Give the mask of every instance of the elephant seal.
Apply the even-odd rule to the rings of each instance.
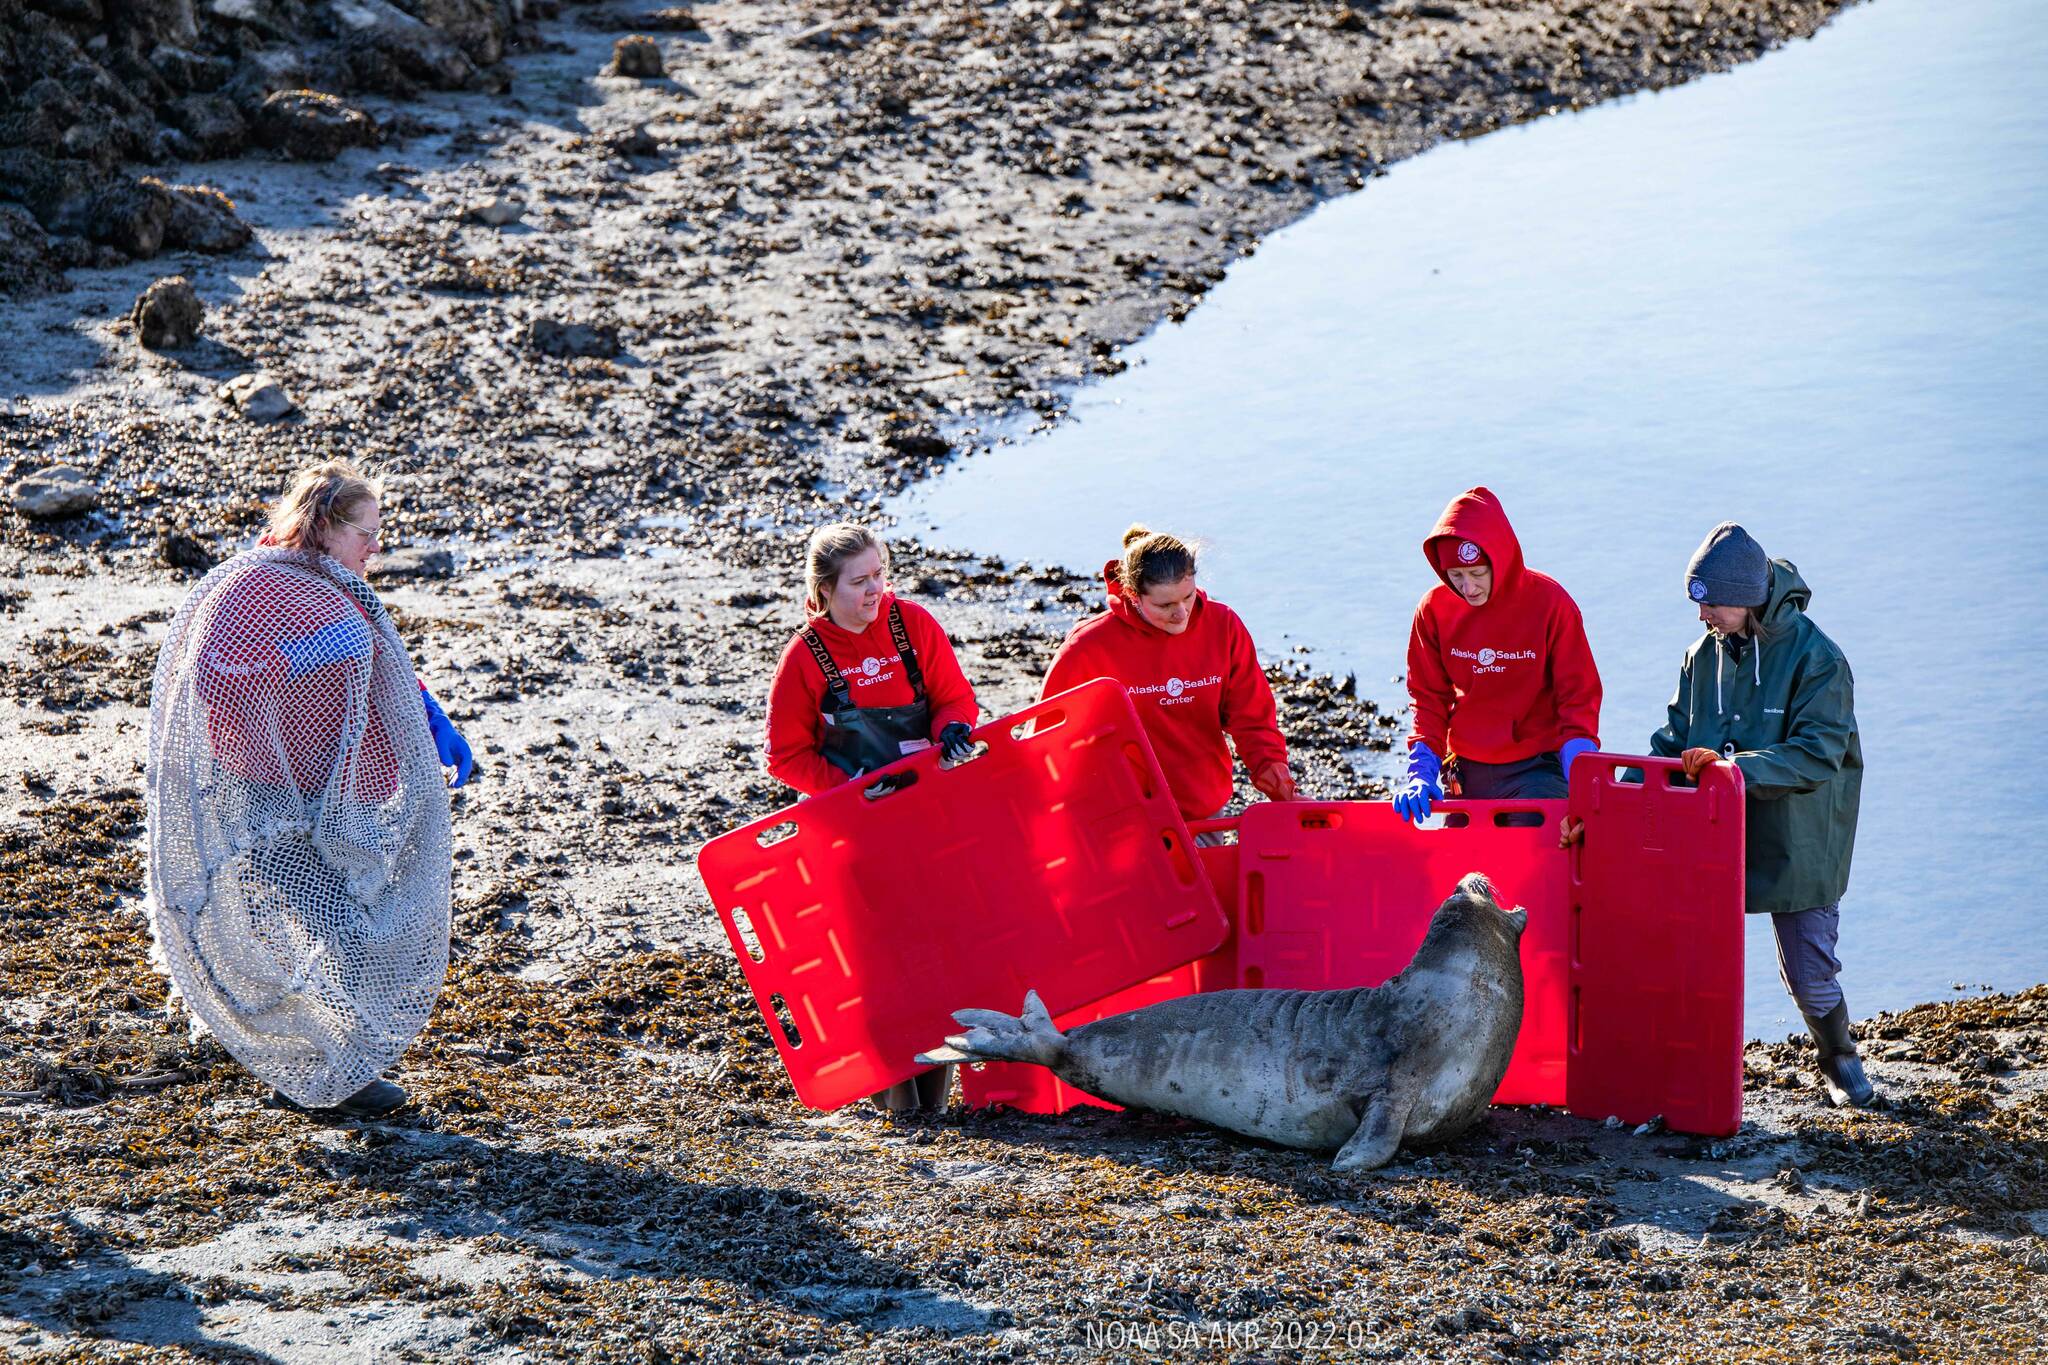
[[[1341,990],[1239,989],[1182,997],[1104,1019],[1061,1034],[1035,991],[1027,993],[1021,1017],[970,1008],[953,1016],[967,1031],[917,1059],[922,1063],[1002,1061],[1038,1063],[1090,1094],[1125,1105],[1174,1114],[1292,1147],[1337,1153],[1332,1166],[1341,1171],[1375,1169],[1392,1159],[1399,1144],[1447,1141],[1483,1115],[1509,1064],[1524,1009],[1519,944],[1528,912],[1501,910],[1486,877],[1473,872],[1436,911],[1422,943],[1405,971],[1378,987]]]

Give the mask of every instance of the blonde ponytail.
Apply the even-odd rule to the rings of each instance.
[[[1152,531],[1141,523],[1134,523],[1123,535],[1123,553],[1119,569],[1119,582],[1127,595],[1137,597],[1152,585],[1177,583],[1196,573],[1196,556],[1193,548],[1173,534]]]

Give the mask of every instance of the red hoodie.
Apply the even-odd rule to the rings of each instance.
[[[1052,664],[1040,696],[1049,697],[1101,676],[1124,682],[1138,711],[1165,776],[1186,819],[1207,819],[1225,806],[1232,796],[1232,757],[1224,737],[1227,732],[1249,772],[1287,760],[1286,744],[1278,729],[1276,703],[1248,631],[1234,611],[1198,592],[1186,631],[1172,636],[1146,622],[1119,582],[1117,560],[1105,566],[1109,611],[1082,621],[1072,630]]]
[[[847,682],[853,705],[863,708],[910,705],[916,698],[891,636],[889,615],[892,604],[900,607],[905,629],[923,674],[930,711],[930,738],[935,741],[945,725],[956,720],[976,724],[980,713],[976,697],[942,628],[928,610],[885,592],[874,621],[861,633],[848,632],[823,614],[808,618]],[[804,794],[817,795],[850,779],[824,758],[822,708],[828,691],[824,674],[800,636],[793,636],[780,659],[771,689],[767,722],[767,764],[770,774]]]
[[[397,763],[371,679],[381,642],[362,607],[337,588],[322,592],[285,566],[251,562],[218,586],[204,616],[196,689],[206,704],[210,749],[220,766],[250,781],[317,794],[327,785],[356,706],[367,707],[348,794],[354,799],[379,803],[397,789]],[[266,534],[258,547],[275,549],[277,542]]]
[[[1453,753],[1484,763],[1513,762],[1558,749],[1573,737],[1597,741],[1602,688],[1578,607],[1556,580],[1524,566],[1519,542],[1494,494],[1479,486],[1454,499],[1422,546],[1441,583],[1424,595],[1413,618],[1408,665],[1414,720],[1409,741],[1427,743],[1441,758]],[[1483,550],[1493,569],[1493,586],[1486,604],[1473,608],[1450,586],[1438,560],[1437,541],[1453,537],[1475,543]]]

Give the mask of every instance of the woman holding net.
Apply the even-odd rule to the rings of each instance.
[[[406,1102],[403,1090],[383,1078],[427,1020],[447,969],[451,856],[447,788],[467,780],[474,765],[469,747],[417,679],[387,612],[363,579],[380,534],[381,488],[344,461],[304,469],[273,511],[270,530],[257,545],[217,567],[194,589],[171,623],[154,678],[147,776],[149,827],[148,908],[158,960],[195,1016],[237,1060],[294,1105],[361,1116],[387,1113]]]

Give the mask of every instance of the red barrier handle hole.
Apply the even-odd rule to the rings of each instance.
[[[756,963],[765,962],[765,952],[745,908],[733,908],[729,913],[735,931],[741,940],[749,957]]]
[[[1547,818],[1545,813],[1539,810],[1504,810],[1494,812],[1492,822],[1496,828],[1540,828],[1545,825]]]
[[[870,801],[879,801],[900,793],[916,784],[919,776],[915,770],[889,774],[862,788],[864,797]]]
[[[990,746],[987,742],[978,742],[965,757],[957,760],[946,760],[942,754],[939,766],[943,772],[963,767],[977,760],[989,752]]]
[[[802,1047],[802,1039],[792,1012],[783,996],[778,992],[771,996],[771,1006],[778,1027],[781,1031],[789,1047],[793,1050]]]
[[[1343,827],[1343,816],[1335,812],[1303,812],[1299,818],[1299,827],[1305,831],[1330,831]]]
[[[1148,759],[1143,749],[1134,741],[1123,746],[1123,752],[1143,799],[1152,800],[1156,794],[1156,785],[1153,780],[1154,766]]]
[[[1161,832],[1162,843],[1168,854],[1170,863],[1177,879],[1182,885],[1193,885],[1198,873],[1179,837],[1171,830]]]
[[[1063,710],[1055,709],[1031,717],[1012,727],[1010,732],[1013,739],[1020,741],[1044,735],[1064,724],[1068,718]]]
[[[756,840],[759,847],[768,848],[796,835],[799,827],[795,821],[783,821],[757,833]]]

